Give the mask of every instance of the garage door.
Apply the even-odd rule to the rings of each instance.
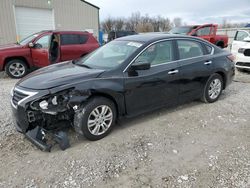
[[[17,33],[19,40],[20,40],[34,33],[44,30],[50,30],[54,29],[54,19],[52,10],[48,9],[31,8],[21,7],[15,7],[15,13],[16,21]]]

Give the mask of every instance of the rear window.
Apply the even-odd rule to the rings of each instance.
[[[70,45],[85,44],[87,42],[88,38],[88,36],[87,35],[79,34],[62,34],[61,37],[61,45]]]

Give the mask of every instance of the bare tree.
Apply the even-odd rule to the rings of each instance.
[[[140,33],[149,32],[153,32],[154,30],[153,24],[151,23],[143,23],[145,24],[141,23],[137,25],[136,32]]]
[[[125,22],[124,24],[124,19],[120,18],[119,18],[115,20],[114,21],[114,28],[116,31],[120,31],[124,28]]]
[[[134,14],[133,12],[131,16],[128,20],[129,23],[130,21],[130,27],[131,29],[129,30],[136,30],[137,25],[139,24],[141,20],[141,16],[140,12],[135,12]]]
[[[110,17],[109,17],[101,23],[102,29],[107,33],[108,33],[112,30],[114,29],[114,19]]]
[[[101,26],[104,32],[108,33],[112,30],[120,31],[121,30],[125,29],[125,30],[141,32],[158,32],[169,31],[171,28],[171,23],[169,19],[161,16],[153,17],[151,17],[147,14],[143,16],[141,16],[140,12],[134,12],[136,13],[132,13],[130,17],[126,19],[124,18],[113,18],[109,17],[101,23]],[[176,22],[176,19],[175,22],[180,24],[182,19],[178,18]]]

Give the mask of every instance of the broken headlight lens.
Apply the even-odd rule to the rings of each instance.
[[[39,107],[44,110],[47,110],[48,109],[48,105],[49,105],[47,101],[45,100],[44,100],[39,103]]]
[[[45,97],[42,98],[42,99],[32,102],[30,106],[33,110],[54,111],[56,111],[58,112],[66,110],[67,106],[67,104],[71,96],[71,90],[65,90],[49,96]]]

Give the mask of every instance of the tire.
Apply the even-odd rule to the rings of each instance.
[[[223,85],[224,85],[222,76],[216,73],[212,75],[211,75],[206,84],[203,92],[203,96],[202,96],[201,100],[206,103],[212,103],[218,100],[221,94],[223,89]]]
[[[217,46],[223,49],[225,46],[224,47],[224,42],[220,42],[222,41],[218,42],[217,41],[216,46]]]
[[[104,97],[95,97],[89,100],[80,111],[80,112],[75,114],[74,121],[74,127],[79,121],[79,127],[80,131],[76,131],[82,133],[86,138],[92,141],[95,141],[103,138],[108,135],[111,131],[114,125],[115,125],[117,112],[116,113],[116,108],[113,102],[110,100]],[[101,114],[102,110],[106,107],[106,113]],[[96,117],[95,118],[94,114],[98,114],[96,110],[101,113]],[[105,121],[104,122],[105,117],[106,115],[106,119],[110,119]],[[99,129],[97,128],[99,125]]]
[[[5,71],[8,76],[12,78],[18,79],[23,77],[27,74],[28,70],[28,68],[25,62],[19,59],[15,59],[11,60],[7,63],[5,67]]]

